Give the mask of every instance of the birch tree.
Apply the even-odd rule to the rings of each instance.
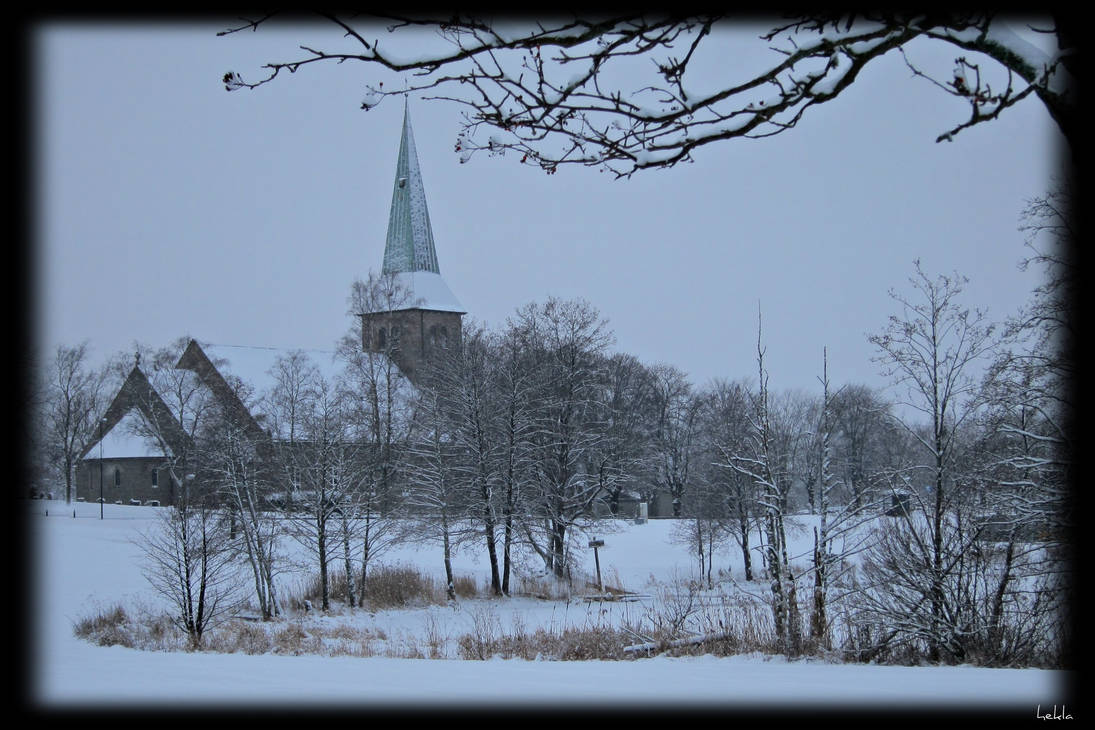
[[[853,568],[848,559],[862,552],[871,542],[869,526],[878,518],[875,510],[866,508],[861,498],[839,502],[842,484],[835,471],[833,461],[834,445],[839,439],[839,423],[832,405],[843,389],[834,393],[831,389],[828,371],[827,347],[823,351],[822,374],[819,379],[822,387],[822,395],[814,433],[813,464],[814,493],[819,524],[813,532],[812,570],[814,580],[810,621],[810,634],[815,646],[832,649],[830,604],[835,589],[838,600],[851,590],[850,580]]]
[[[802,649],[800,618],[797,600],[796,578],[792,572],[788,552],[785,522],[786,493],[788,486],[775,466],[779,462],[781,454],[777,454],[769,408],[768,376],[764,366],[761,320],[758,312],[757,364],[758,368],[758,390],[754,397],[750,442],[744,454],[731,454],[727,465],[750,477],[756,484],[758,505],[762,512],[763,552],[771,593],[776,636],[782,651],[789,655],[797,655]]]

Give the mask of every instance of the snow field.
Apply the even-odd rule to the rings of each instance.
[[[457,706],[506,710],[532,706],[629,708],[658,707],[785,710],[816,707],[850,711],[941,708],[1015,712],[1019,718],[1064,702],[1069,673],[1060,671],[961,667],[900,667],[842,664],[761,656],[657,658],[632,661],[558,661],[367,658],[138,651],[120,647],[98,647],[73,636],[75,621],[114,604],[154,611],[164,605],[142,574],[142,557],[132,538],[154,523],[153,508],[106,505],[106,520],[99,521],[97,503],[27,502],[28,533],[35,580],[33,701],[47,708],[86,706],[122,708],[179,704],[202,707],[274,706],[424,709]],[[345,621],[394,643],[417,641],[421,647],[430,631],[451,638],[476,630],[476,622],[492,622],[497,630],[602,626],[640,621],[659,589],[676,578],[691,576],[693,561],[685,548],[670,541],[672,521],[651,521],[642,525],[621,522],[602,534],[601,565],[606,582],[653,597],[647,601],[620,603],[545,601],[528,598],[461,600],[455,605],[371,613],[358,609],[316,619],[317,625]],[[441,575],[440,551],[410,545],[384,556],[384,563],[412,564]],[[486,583],[486,566],[477,553],[466,549],[455,556],[455,572]],[[716,555],[716,564],[740,580],[740,557],[732,550]],[[807,548],[810,530],[790,531],[793,546]],[[583,551],[583,565],[592,571],[592,551]]]

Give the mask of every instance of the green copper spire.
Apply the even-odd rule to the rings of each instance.
[[[387,273],[398,273],[424,271],[439,274],[439,270],[432,231],[410,120],[408,107],[406,103],[402,135],[397,165],[382,272]]]

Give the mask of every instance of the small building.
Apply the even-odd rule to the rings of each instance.
[[[885,511],[886,516],[894,517],[907,516],[911,510],[911,494],[904,492],[892,493],[890,507]]]

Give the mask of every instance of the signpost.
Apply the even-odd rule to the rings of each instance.
[[[601,578],[601,574],[599,560],[598,548],[604,546],[604,541],[596,538],[590,540],[588,546],[594,550],[598,584],[600,592],[604,592],[603,582]]]

